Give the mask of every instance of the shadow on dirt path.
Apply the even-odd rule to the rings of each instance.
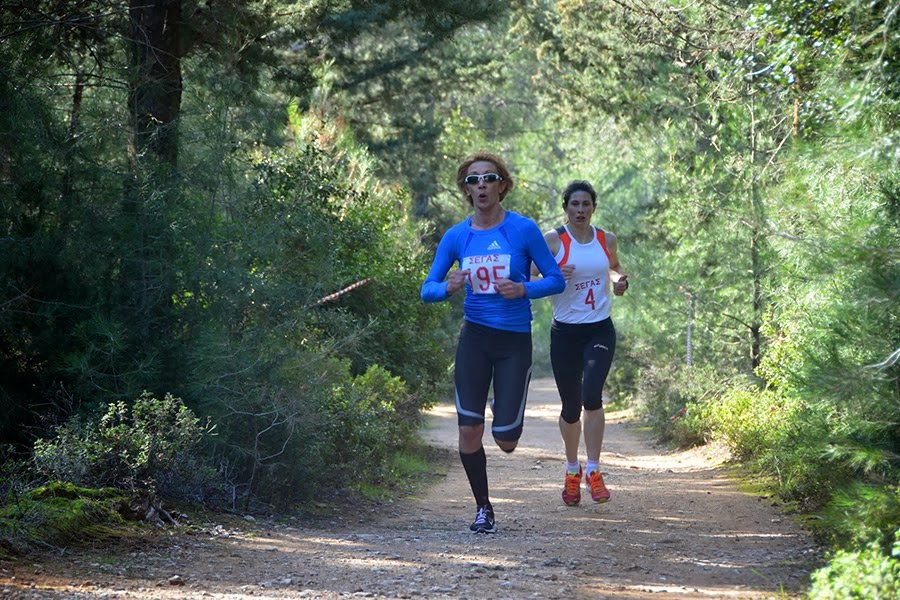
[[[660,454],[622,420],[610,415],[601,463],[612,498],[607,504],[566,507],[561,500],[563,453],[557,425],[558,399],[552,380],[532,381],[524,434],[518,450],[508,456],[486,441],[491,494],[497,517],[497,535],[472,534],[466,529],[474,514],[474,502],[456,454],[456,420],[453,406],[439,406],[430,412],[425,438],[454,456],[447,474],[417,497],[392,504],[376,512],[348,507],[343,517],[313,526],[256,522],[232,531],[211,524],[200,534],[173,534],[169,545],[112,556],[82,555],[0,568],[0,597],[19,598],[472,598],[513,598],[642,600],[652,598],[789,598],[801,594],[821,554],[807,533],[761,498],[739,492],[709,449]]]

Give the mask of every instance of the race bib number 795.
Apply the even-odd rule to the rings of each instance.
[[[463,258],[461,268],[470,270],[468,281],[474,294],[489,294],[496,293],[494,286],[498,278],[509,278],[511,254],[490,254],[492,255],[470,256]]]

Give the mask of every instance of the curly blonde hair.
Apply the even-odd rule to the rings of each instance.
[[[472,198],[467,194],[464,180],[467,175],[468,169],[473,163],[483,161],[492,163],[495,166],[497,174],[503,178],[502,183],[506,184],[499,194],[501,202],[510,190],[514,188],[514,180],[509,171],[503,159],[493,153],[481,151],[468,156],[459,166],[456,177],[456,185],[460,192],[470,205],[473,205]]]

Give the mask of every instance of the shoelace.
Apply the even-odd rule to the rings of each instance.
[[[481,506],[478,510],[475,521],[476,525],[482,525],[487,523],[488,517],[487,509]]]
[[[588,475],[588,482],[591,489],[597,491],[606,489],[604,484],[598,471],[594,471]]]
[[[566,491],[567,495],[572,496],[576,495],[578,493],[580,485],[580,479],[577,475],[571,474],[567,474],[566,481]]]

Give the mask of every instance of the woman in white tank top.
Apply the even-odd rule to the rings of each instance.
[[[605,426],[605,416],[602,403],[602,390],[614,357],[616,336],[610,313],[611,305],[610,286],[614,295],[622,296],[628,287],[627,277],[617,257],[617,239],[614,234],[591,225],[591,218],[596,207],[596,193],[588,181],[572,181],[563,193],[563,206],[567,219],[567,225],[547,232],[544,236],[566,279],[566,288],[561,294],[551,296],[554,318],[551,330],[551,362],[562,405],[559,425],[566,452],[566,475],[562,498],[566,505],[573,506],[580,502],[582,477],[586,478],[586,486],[594,503],[606,502],[611,498],[600,471],[599,462]],[[577,457],[583,428],[587,461],[584,470]],[[584,411],[583,427],[581,416]]]

